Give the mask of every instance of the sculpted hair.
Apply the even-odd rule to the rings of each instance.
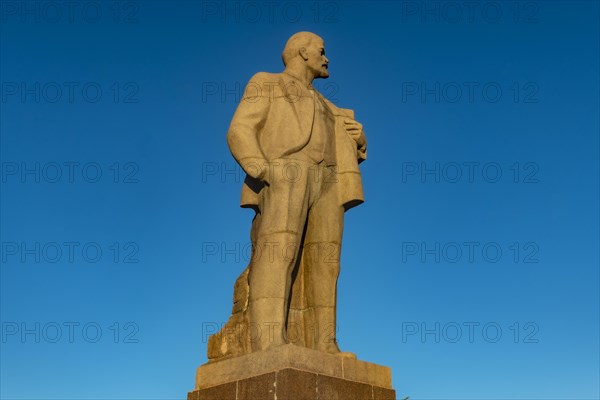
[[[310,32],[298,32],[291,36],[286,43],[285,47],[282,53],[282,60],[285,67],[289,61],[297,55],[302,47],[308,47],[313,39],[319,38],[318,36]]]

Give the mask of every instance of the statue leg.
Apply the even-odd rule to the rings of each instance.
[[[339,353],[336,337],[336,310],[337,282],[340,270],[340,259],[344,212],[343,208],[339,203],[335,183],[330,180],[332,175],[325,173],[324,177],[330,176],[329,181],[322,182],[320,194],[308,212],[308,223],[303,252],[303,262],[305,263],[307,306],[312,310],[314,326],[306,327],[311,330],[312,342],[307,346],[318,350],[330,353]]]
[[[248,304],[252,351],[258,351],[286,343],[286,322],[292,272],[298,255],[308,208],[308,191],[306,174],[300,174],[300,179],[288,179],[284,173],[285,160],[281,160],[280,165],[274,167],[272,176],[268,185],[261,191],[259,208],[261,214],[253,226],[253,253],[249,271],[249,300]]]

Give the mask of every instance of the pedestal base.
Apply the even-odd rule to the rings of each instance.
[[[188,400],[395,400],[395,392],[391,387],[391,372],[389,368],[346,357],[332,355],[293,345],[285,345],[276,348],[239,357],[208,363],[198,368],[196,379],[196,389],[188,394]]]

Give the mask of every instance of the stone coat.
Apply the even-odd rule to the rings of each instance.
[[[315,106],[312,92],[293,77],[285,73],[278,74],[259,72],[251,78],[245,89],[244,95],[232,119],[227,136],[229,147],[233,156],[247,174],[241,193],[241,207],[258,208],[258,194],[265,185],[262,181],[253,177],[252,170],[258,166],[285,156],[293,155],[307,145],[311,137]],[[358,164],[366,159],[366,144],[359,148],[354,140],[345,132],[343,118],[355,118],[352,110],[340,108],[323,98],[315,89],[315,95],[321,96],[335,117],[335,139],[336,179],[340,204],[347,210],[364,202],[361,178]]]

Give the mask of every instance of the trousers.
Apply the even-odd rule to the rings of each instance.
[[[262,350],[274,345],[287,344],[286,325],[294,274],[301,261],[304,274],[304,292],[306,305],[313,313],[318,327],[332,327],[335,333],[337,282],[340,270],[340,259],[344,211],[337,193],[337,179],[334,166],[328,166],[324,162],[316,163],[307,158],[289,156],[271,161],[265,176],[265,186],[260,193],[258,211],[252,223],[251,237],[253,248],[248,278],[249,286],[248,306],[250,319],[259,329],[261,333],[252,343],[253,351]],[[340,352],[334,339],[326,341],[317,340],[308,347],[332,353]]]

